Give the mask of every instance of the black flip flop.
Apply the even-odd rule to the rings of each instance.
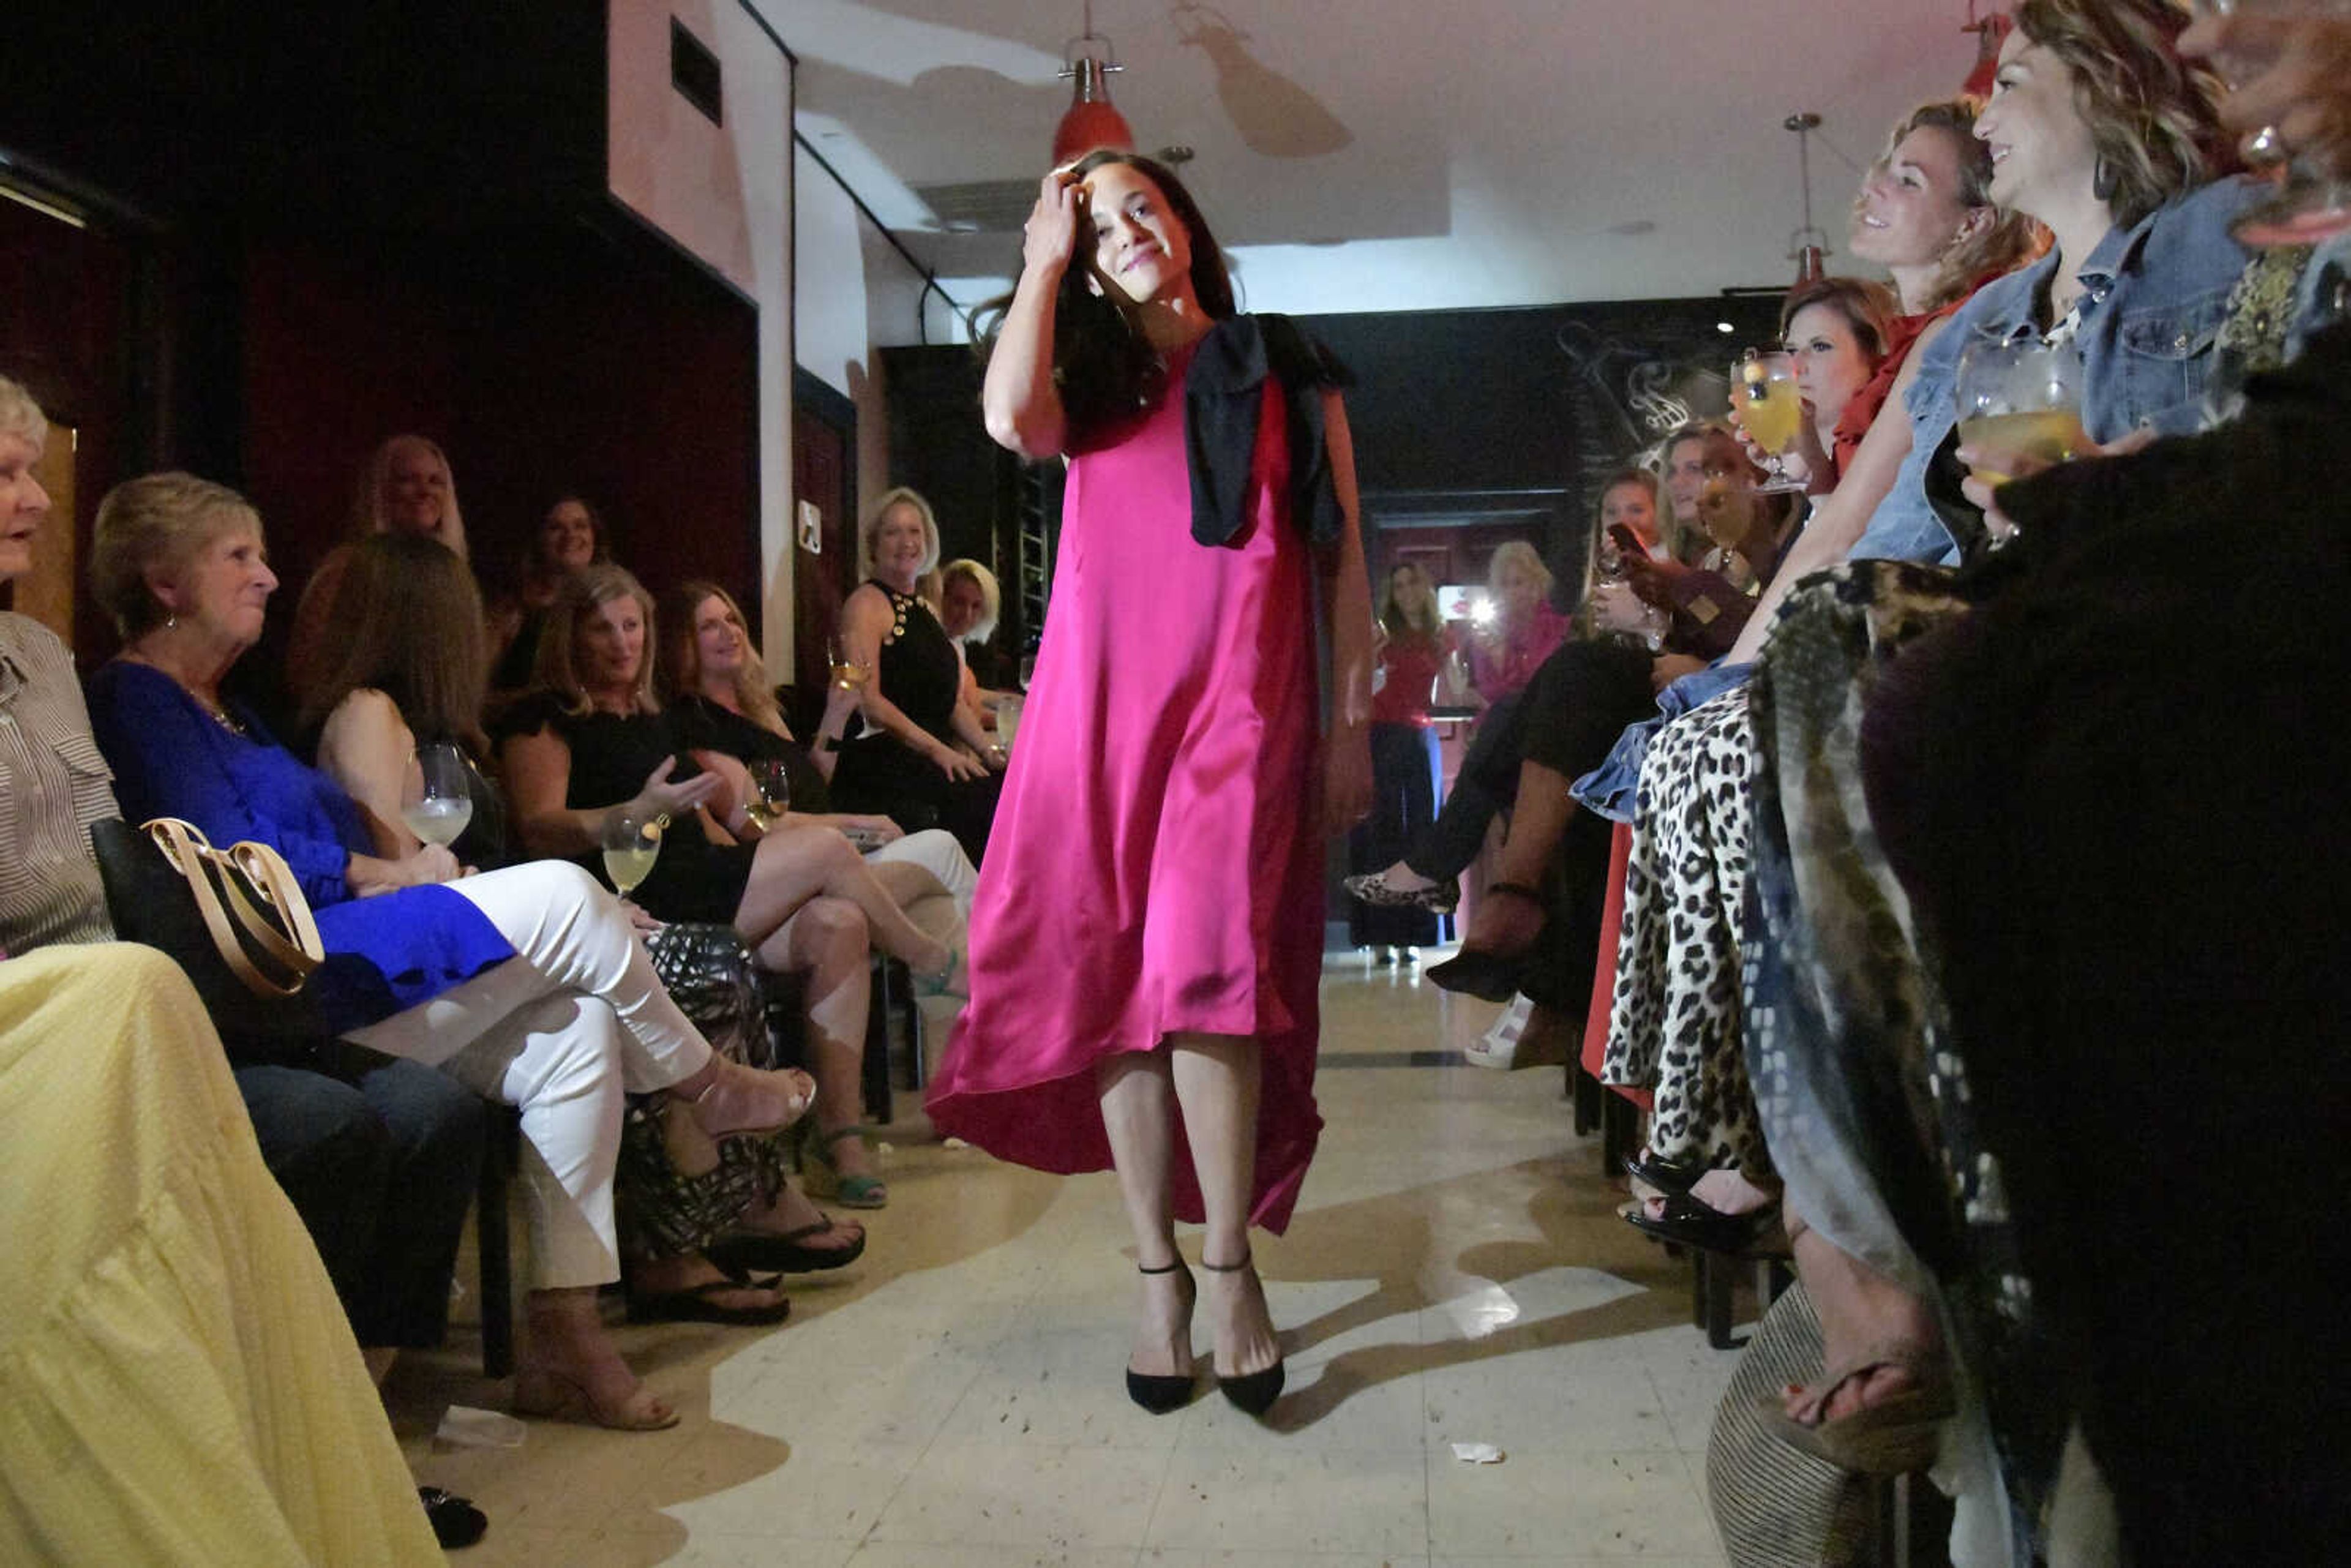
[[[783,1322],[789,1315],[790,1304],[787,1298],[761,1307],[726,1306],[710,1298],[735,1290],[772,1290],[780,1284],[780,1276],[731,1275],[726,1278],[706,1281],[683,1291],[656,1294],[642,1294],[632,1290],[627,1293],[627,1313],[630,1322],[698,1322],[737,1326],[763,1326]]]
[[[801,1240],[831,1230],[837,1222],[828,1215],[819,1222],[778,1233],[747,1230],[734,1231],[710,1244],[704,1252],[716,1266],[732,1272],[767,1271],[780,1273],[815,1272],[838,1269],[856,1260],[865,1249],[866,1234],[861,1228],[856,1243],[845,1248],[812,1248],[800,1245]]]

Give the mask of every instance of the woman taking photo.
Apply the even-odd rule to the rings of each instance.
[[[941,551],[938,532],[928,502],[910,488],[885,492],[862,530],[861,544],[871,576],[844,602],[840,637],[849,664],[872,673],[858,693],[864,732],[843,747],[832,779],[833,793],[841,804],[858,811],[887,815],[906,827],[943,827],[955,835],[974,864],[981,862],[996,809],[1005,754],[984,732],[974,711],[962,701],[966,671],[945,629],[917,590],[921,579],[936,567]]]
[[[183,474],[161,474],[119,485],[100,504],[90,565],[92,591],[127,640],[122,653],[89,680],[92,724],[129,817],[182,816],[219,845],[252,838],[279,851],[312,904],[329,960],[307,988],[345,1040],[443,1068],[478,1093],[520,1108],[535,1276],[514,1403],[525,1415],[580,1415],[611,1428],[646,1429],[674,1425],[677,1414],[631,1373],[601,1327],[596,1291],[619,1276],[611,1189],[624,1092],[666,1090],[688,1105],[679,1129],[705,1142],[779,1130],[804,1112],[814,1090],[803,1074],[755,1072],[716,1053],[664,991],[622,907],[570,866],[532,865],[466,877],[445,848],[383,857],[347,794],[272,740],[250,712],[223,700],[221,680],[259,637],[275,576],[267,569],[258,517],[235,491]]]
[[[1181,1407],[1193,1391],[1195,1283],[1175,1243],[1174,1220],[1201,1221],[1215,1374],[1236,1406],[1262,1415],[1282,1388],[1281,1354],[1249,1247],[1249,1226],[1286,1228],[1320,1130],[1313,1101],[1323,831],[1351,825],[1366,810],[1372,623],[1339,371],[1285,319],[1237,317],[1217,242],[1189,195],[1164,167],[1130,154],[1099,152],[1047,176],[1027,227],[1023,270],[987,367],[984,401],[990,435],[1024,457],[1071,456],[1054,602],[974,919],[972,996],[929,1098],[935,1124],[1005,1158],[1054,1172],[1117,1168],[1143,1277],[1127,1378],[1131,1397],[1155,1414]],[[1317,758],[1316,575],[1332,646],[1332,725]],[[1222,504],[1195,511],[1186,403],[1198,406],[1199,477]]]
[[[847,1207],[880,1208],[887,1196],[859,1136],[860,1072],[869,1000],[869,946],[904,960],[917,976],[943,985],[956,957],[949,944],[917,928],[839,831],[807,826],[743,842],[703,809],[721,793],[723,779],[679,757],[677,740],[653,695],[653,602],[626,570],[609,564],[590,567],[566,582],[542,644],[537,688],[499,721],[499,752],[522,843],[536,855],[570,858],[601,873],[601,827],[611,809],[670,820],[652,870],[630,896],[660,919],[731,925],[769,970],[807,974],[807,1011],[818,1090],[812,1177]],[[745,804],[732,801],[728,816],[737,827],[747,822]]]

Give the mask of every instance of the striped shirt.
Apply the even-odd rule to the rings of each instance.
[[[101,885],[87,832],[90,821],[120,815],[110,787],[112,773],[95,743],[70,653],[54,633],[26,616],[0,612],[0,951],[20,952],[49,943],[112,941]]]

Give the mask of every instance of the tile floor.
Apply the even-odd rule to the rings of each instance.
[[[1178,1415],[1154,1419],[1127,1404],[1120,1375],[1131,1296],[1130,1245],[1111,1176],[1046,1177],[930,1141],[909,1093],[886,1160],[893,1197],[859,1265],[796,1287],[792,1320],[772,1331],[667,1324],[616,1330],[632,1362],[686,1414],[674,1430],[637,1435],[536,1422],[515,1450],[436,1449],[429,1434],[447,1403],[496,1406],[502,1388],[481,1380],[469,1326],[444,1352],[403,1362],[389,1391],[396,1424],[420,1478],[475,1497],[494,1521],[486,1542],[452,1559],[465,1568],[617,1568],[660,1563],[831,1568],[1199,1567],[1437,1568],[1637,1561],[1659,1568],[1721,1564],[1702,1490],[1706,1428],[1733,1363],[1689,1326],[1687,1273],[1617,1221],[1594,1142],[1574,1138],[1558,1069],[1494,1071],[1409,1057],[1466,1043],[1498,1010],[1346,955],[1329,960],[1324,992],[1323,1143],[1290,1235],[1259,1238],[1257,1254],[1289,1354],[1290,1391],[1262,1427],[1211,1395]],[[1499,1447],[1500,1464],[1462,1463],[1455,1441]]]

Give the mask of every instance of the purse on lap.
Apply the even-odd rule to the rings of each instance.
[[[305,987],[328,958],[308,905],[290,869],[275,849],[249,841],[217,850],[191,823],[162,817],[135,829],[118,818],[95,821],[89,831],[110,918],[120,937],[162,950],[185,970],[233,1056],[284,1056],[334,1034]]]

